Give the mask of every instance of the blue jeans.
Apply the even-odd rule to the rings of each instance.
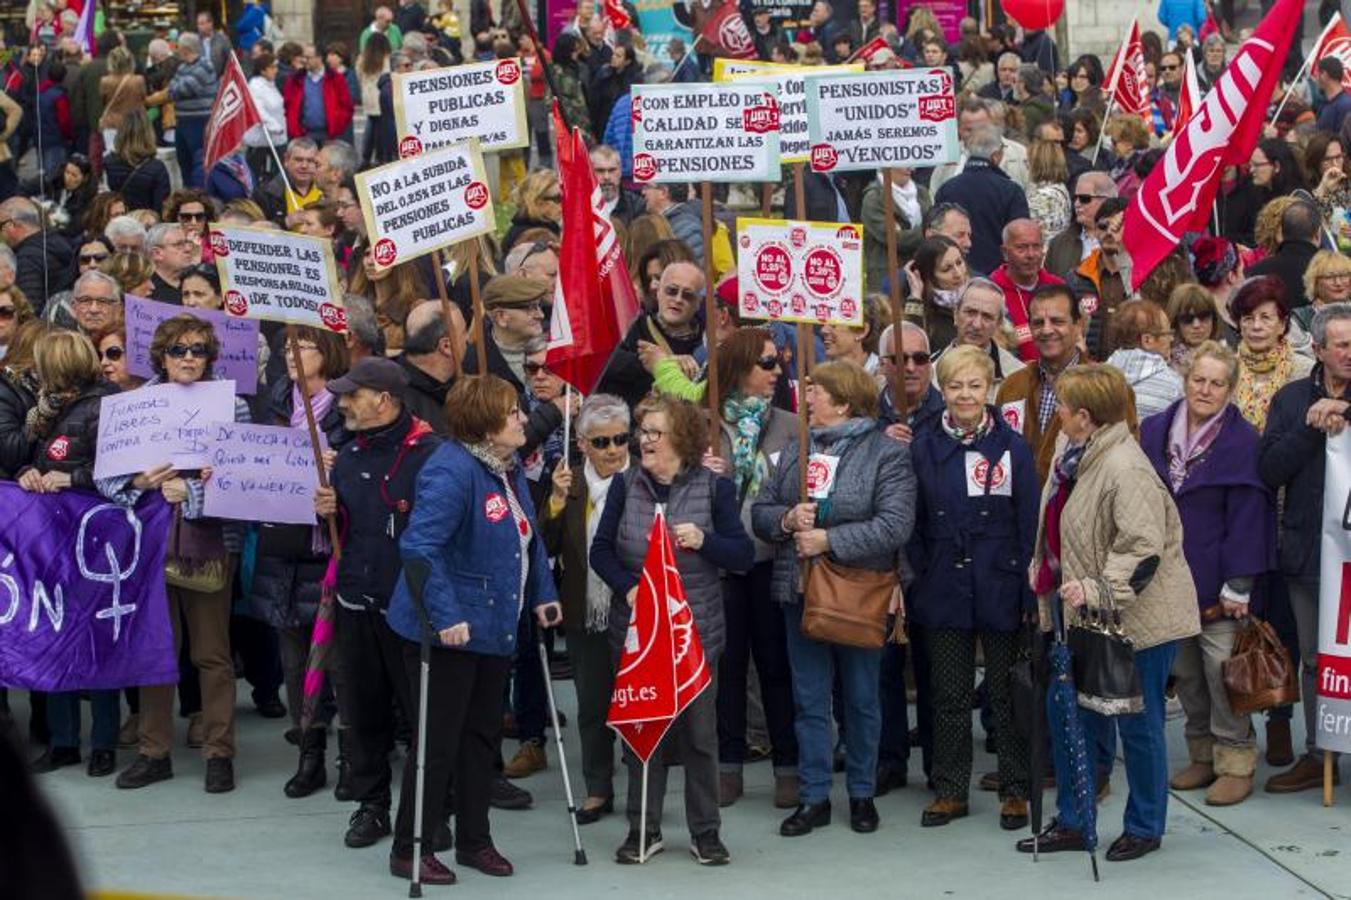
[[[1135,661],[1144,696],[1145,710],[1138,714],[1109,717],[1081,708],[1077,711],[1086,733],[1091,759],[1096,755],[1095,748],[1109,744],[1113,725],[1119,733],[1123,749],[1129,792],[1123,823],[1125,832],[1144,839],[1161,838],[1165,830],[1168,793],[1168,763],[1164,729],[1165,721],[1165,687],[1179,646],[1174,641],[1136,652]],[[1060,825],[1073,830],[1082,830],[1075,808],[1068,753],[1063,741],[1052,739],[1057,783],[1057,812]]]
[[[80,748],[81,724],[80,691],[48,693],[47,702],[52,746],[60,748]],[[92,710],[92,721],[90,745],[93,750],[116,750],[120,724],[120,698],[118,690],[90,690],[89,694]]]
[[[882,727],[879,692],[879,678],[883,651],[854,648],[818,642],[804,636],[801,631],[802,606],[794,604],[785,606],[784,611],[796,713],[795,724],[799,753],[798,767],[800,802],[814,805],[828,800],[832,782],[833,745],[831,733],[832,688],[837,670],[842,688],[846,738],[846,783],[850,799],[871,798],[874,794],[879,741]]]
[[[175,129],[175,149],[184,187],[201,189],[204,184],[204,174],[203,170],[205,131],[208,117],[185,117],[179,116]]]

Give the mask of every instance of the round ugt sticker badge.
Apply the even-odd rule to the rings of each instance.
[[[501,494],[494,492],[485,497],[484,510],[485,516],[490,523],[497,524],[509,513],[509,506],[506,500]]]
[[[839,464],[840,457],[816,452],[809,457],[806,480],[807,484],[808,496],[813,500],[821,500],[828,499],[834,487]]]

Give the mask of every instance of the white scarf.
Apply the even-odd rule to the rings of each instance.
[[[586,552],[589,560],[591,547],[604,510],[609,489],[614,476],[602,478],[588,459],[583,466],[588,490],[588,507],[585,512]],[[612,591],[600,576],[588,565],[586,596],[586,630],[594,634],[607,631]],[[618,474],[628,469],[627,462]]]
[[[896,208],[904,217],[909,227],[913,228],[918,226],[923,217],[918,197],[917,185],[912,179],[902,184],[893,177],[892,184],[892,193],[893,203]],[[878,180],[882,179],[880,172]]]

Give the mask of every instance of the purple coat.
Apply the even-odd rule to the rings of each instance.
[[[1212,444],[1177,491],[1172,489],[1168,471],[1168,441],[1172,420],[1184,400],[1177,400],[1164,411],[1141,421],[1140,434],[1142,448],[1173,496],[1182,521],[1184,554],[1192,573],[1201,611],[1218,604],[1220,589],[1228,579],[1258,576],[1276,570],[1275,507],[1273,494],[1259,478],[1257,470],[1258,434],[1233,405],[1226,407],[1221,428]],[[1254,615],[1261,612],[1255,591],[1252,608]]]

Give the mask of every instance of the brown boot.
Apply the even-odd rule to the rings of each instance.
[[[1268,719],[1266,723],[1266,761],[1268,765],[1276,767],[1288,766],[1294,762],[1294,756],[1289,719]]]
[[[518,779],[527,777],[548,768],[547,758],[543,746],[533,741],[526,741],[521,744],[516,754],[504,767],[503,774],[510,779]]]
[[[793,809],[799,804],[799,780],[797,775],[775,775],[774,806],[779,809]]]
[[[743,775],[739,772],[725,771],[719,773],[719,791],[718,806],[723,807],[730,807],[743,796],[744,790]]]
[[[1299,759],[1292,767],[1284,772],[1269,778],[1265,785],[1265,792],[1278,794],[1291,793],[1322,788],[1323,782],[1323,764],[1321,758],[1306,754]],[[1340,784],[1339,773],[1334,765],[1333,774],[1333,784]]]
[[[1205,804],[1212,806],[1231,806],[1240,803],[1251,794],[1253,785],[1253,778],[1231,775],[1220,775],[1208,789],[1205,796]]]
[[[1207,787],[1217,780],[1212,762],[1207,761],[1192,762],[1189,766],[1175,774],[1169,781],[1169,787],[1174,790],[1183,791],[1189,791]]]
[[[922,812],[921,827],[934,827],[945,826],[955,819],[965,817],[970,813],[967,802],[951,798],[937,798]]]

